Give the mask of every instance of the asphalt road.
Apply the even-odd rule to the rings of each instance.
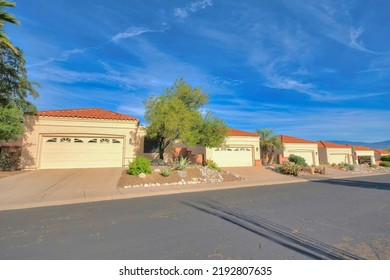
[[[0,212],[0,259],[248,259],[390,259],[390,175],[355,178],[235,189],[101,202]]]

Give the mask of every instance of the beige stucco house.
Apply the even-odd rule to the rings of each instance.
[[[145,140],[146,128],[139,125],[139,120],[134,117],[97,108],[41,111],[34,115],[26,115],[24,122],[26,128],[22,143],[21,160],[22,169],[90,168],[105,167],[124,167],[138,155],[144,155],[150,158],[155,158],[159,155]],[[231,129],[223,147],[217,148],[207,148],[203,147],[187,148],[192,155],[201,155],[205,159],[210,159],[214,161],[220,166],[251,166],[260,163],[259,136],[253,133]]]
[[[328,164],[337,163],[335,164],[341,163],[345,163],[352,164],[353,162],[352,155],[352,151],[351,147],[345,144],[338,144],[330,142],[324,141],[319,141],[318,144],[318,149],[319,159],[320,163]]]
[[[283,145],[283,149],[278,156],[279,160],[278,158],[279,163],[284,161],[288,161],[288,157],[293,154],[304,158],[306,162],[309,166],[316,166],[319,164],[318,147],[317,142],[312,141],[285,135],[281,135],[277,137],[279,137]]]
[[[360,164],[368,163],[371,164],[375,164],[375,156],[374,149],[362,146],[353,146],[355,150],[355,153],[357,161]],[[346,145],[349,146],[352,150],[352,145],[348,145],[350,144]]]
[[[139,125],[139,120],[133,117],[97,108],[42,111],[34,115],[26,115],[24,121],[26,129],[22,147],[21,168],[26,169],[82,168],[93,167],[121,167],[127,164],[128,160],[132,160],[139,151],[139,147],[137,147],[137,132]]]
[[[378,149],[374,149],[375,160],[378,161],[380,161],[381,156],[390,156],[390,152],[385,150]]]
[[[201,146],[191,147],[179,142],[174,144],[172,150],[169,150],[165,156],[168,158],[173,155],[173,157],[185,156],[195,162],[202,162],[206,160],[211,160],[221,167],[248,166],[256,166],[261,165],[260,157],[259,136],[258,134],[240,130],[230,128],[224,144],[222,147],[214,148],[209,148]],[[145,139],[146,131],[146,127],[142,127],[139,131],[140,135],[141,147],[143,147],[143,155],[151,159],[156,159],[160,156],[157,152],[157,147],[147,143],[147,139]]]

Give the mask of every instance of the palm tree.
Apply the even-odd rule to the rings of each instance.
[[[19,24],[19,20],[18,22],[13,15],[5,11],[4,8],[12,7],[16,7],[16,5],[14,2],[10,2],[6,0],[0,0],[0,43],[2,43],[12,50],[16,55],[18,52],[16,48],[13,45],[6,34],[5,35],[4,29],[5,23]]]
[[[282,149],[283,145],[281,141],[275,134],[272,129],[258,129],[257,132],[260,136],[260,145],[261,157],[263,164],[268,164],[272,163],[273,160],[277,151],[281,149]]]

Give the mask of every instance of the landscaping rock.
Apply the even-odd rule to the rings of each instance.
[[[152,172],[157,173],[161,173],[161,169],[156,169]]]
[[[144,173],[140,173],[138,176],[138,177],[143,179],[146,178],[146,174]]]
[[[178,176],[182,178],[183,178],[187,177],[188,173],[184,171],[177,171]]]

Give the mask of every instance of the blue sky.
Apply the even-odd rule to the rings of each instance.
[[[86,0],[16,0],[17,8],[9,9],[21,22],[21,26],[7,26],[6,30],[14,44],[24,50],[31,80],[41,83],[40,98],[35,101],[39,110],[91,107],[99,107],[138,117],[143,124],[143,102],[148,95],[161,93],[163,87],[169,87],[180,75],[193,86],[201,86],[209,95],[211,101],[206,107],[232,127],[250,131],[260,128],[273,128],[276,133],[316,140],[348,140],[376,142],[390,139],[390,3],[386,1],[300,1],[280,0],[266,1],[188,0],[184,1]]]

